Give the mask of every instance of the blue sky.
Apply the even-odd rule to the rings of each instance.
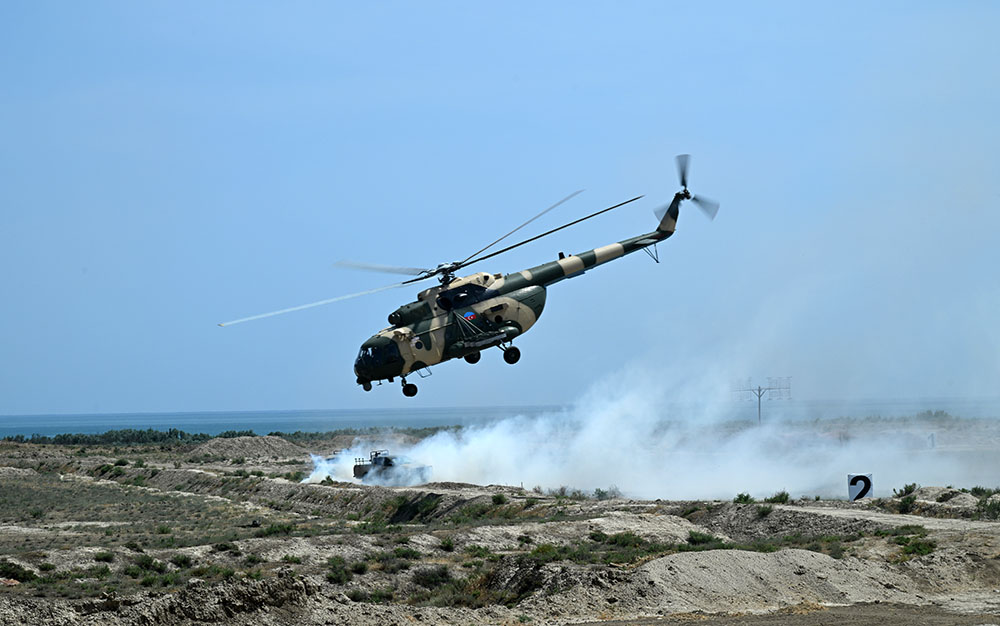
[[[996,396],[1000,370],[999,156],[998,4],[992,3],[369,3],[31,3],[0,6],[0,171],[0,290],[0,414],[565,403],[599,381],[632,370],[655,372],[669,384],[711,395],[737,377],[792,376],[797,397]],[[587,191],[534,224],[538,232],[641,193],[642,201],[474,268],[506,273],[648,231],[656,224],[651,210],[677,190],[673,155],[692,153],[691,188],[723,203],[715,223],[688,209],[657,264],[639,254],[552,288],[541,322],[518,342],[524,357],[514,368],[492,353],[475,366],[455,361],[437,368],[414,401],[387,387],[363,394],[350,371],[357,347],[417,290],[398,290],[229,328],[218,322],[392,283],[395,277],[336,269],[338,259],[422,267],[460,259],[577,188]]]

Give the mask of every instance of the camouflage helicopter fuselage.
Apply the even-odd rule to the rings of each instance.
[[[519,355],[516,348],[504,348],[516,337],[526,332],[536,323],[544,308],[547,286],[580,275],[590,269],[667,239],[674,233],[682,194],[677,194],[655,231],[578,254],[566,256],[530,269],[505,275],[478,273],[450,280],[444,284],[419,292],[416,301],[402,306],[388,316],[390,326],[371,337],[362,345],[354,367],[358,384],[370,391],[372,382],[397,377],[404,378],[404,393],[416,394],[415,386],[407,393],[405,378],[410,373],[451,359],[464,357],[471,362],[477,361],[480,351],[497,345],[505,349],[505,360],[514,363]],[[515,356],[508,360],[508,352]]]

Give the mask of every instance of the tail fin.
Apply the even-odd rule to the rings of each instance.
[[[675,231],[677,222],[679,215],[679,205],[684,198],[684,193],[680,192],[675,195],[673,200],[664,212],[657,211],[656,215],[661,219],[657,228],[658,232],[672,233]]]

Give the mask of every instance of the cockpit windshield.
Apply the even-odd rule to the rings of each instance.
[[[391,341],[386,344],[381,346],[370,346],[362,347],[357,358],[357,362],[369,367],[376,367],[392,363],[402,359],[397,346]]]

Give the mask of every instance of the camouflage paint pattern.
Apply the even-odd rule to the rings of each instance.
[[[415,302],[402,306],[390,316],[391,327],[382,330],[363,344],[362,355],[367,347],[392,352],[392,343],[398,351],[398,359],[373,368],[359,356],[355,369],[359,384],[369,381],[408,375],[415,370],[507,342],[529,330],[537,321],[544,308],[547,287],[563,280],[581,275],[590,269],[645,248],[670,237],[675,231],[680,201],[686,198],[678,193],[655,231],[507,275],[478,273],[454,279],[450,283],[429,288],[419,293]],[[461,303],[462,294],[469,296],[468,302]],[[453,296],[455,300],[454,306],[448,306]]]

